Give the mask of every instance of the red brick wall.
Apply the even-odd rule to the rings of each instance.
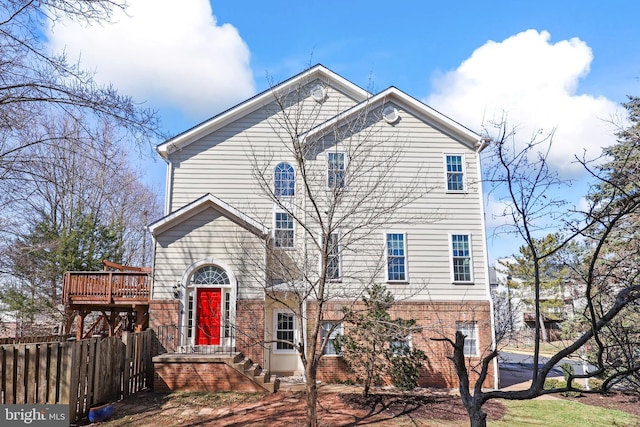
[[[265,304],[264,300],[238,300],[236,307],[236,349],[260,365],[264,367],[264,348],[263,348],[265,325]]]
[[[341,383],[350,380],[354,380],[353,375],[349,375],[347,371],[347,367],[342,357],[333,355],[331,356],[323,356],[320,360],[318,368],[317,377],[318,380],[329,383]]]
[[[176,328],[160,327],[173,325],[177,327],[178,324],[180,301],[176,299],[174,300],[151,300],[149,304],[149,328],[153,330],[154,336],[152,343],[152,355],[156,355],[168,351],[175,351],[178,340],[178,329]],[[173,340],[167,340],[167,334],[172,334]]]
[[[452,388],[458,387],[458,381],[453,364],[448,358],[452,353],[452,348],[446,343],[432,340],[432,338],[446,337],[454,339],[457,326],[456,322],[475,322],[477,325],[480,355],[488,353],[492,345],[489,302],[445,302],[423,301],[404,301],[395,303],[390,312],[392,318],[415,319],[418,326],[422,327],[422,331],[411,334],[413,347],[423,350],[428,357],[421,372],[419,385]],[[343,381],[349,378],[344,362],[338,357],[331,357],[321,359],[318,374],[318,379],[329,382]],[[338,319],[340,311],[340,302],[332,302],[327,308],[326,319]],[[493,363],[484,386],[492,388],[494,384],[493,379]],[[310,317],[314,308],[310,302],[308,310]],[[471,364],[477,363],[480,358],[471,358]],[[475,374],[469,373],[473,385]],[[348,324],[344,326],[348,329]]]
[[[182,363],[176,362],[159,363],[154,362],[154,381],[153,386],[155,392],[182,391],[204,391],[208,392],[223,391],[258,392],[264,392],[264,390],[234,369],[222,362],[203,362],[199,363],[187,362]]]

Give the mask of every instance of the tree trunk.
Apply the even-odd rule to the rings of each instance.
[[[312,367],[313,363],[308,363],[306,369],[306,384],[307,402],[307,406],[306,427],[317,427],[317,400],[318,394],[316,378],[316,371]]]
[[[549,342],[549,338],[547,330],[545,326],[543,313],[541,312],[539,316],[540,328],[542,342],[548,343]]]
[[[481,406],[473,405],[467,408],[469,416],[470,422],[470,427],[486,427],[487,425],[486,419],[487,415],[483,410]]]

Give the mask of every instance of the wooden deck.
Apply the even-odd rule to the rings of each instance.
[[[112,336],[126,330],[138,332],[148,328],[148,314],[151,280],[151,270],[147,268],[125,266],[104,260],[105,271],[67,271],[64,277],[62,299],[64,304],[71,310],[77,311],[77,317],[76,338],[80,339],[91,336],[96,333],[105,334]],[[94,322],[85,330],[85,318],[92,313],[96,313],[92,317]]]
[[[71,271],[65,273],[63,285],[63,303],[73,308],[92,306],[112,307],[119,306],[128,306],[148,304],[150,293],[150,276],[148,272],[140,271],[105,271],[89,272]]]

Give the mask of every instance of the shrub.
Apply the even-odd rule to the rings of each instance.
[[[574,374],[574,370],[573,366],[569,363],[566,362],[561,364],[561,370],[562,370],[565,382],[568,381],[569,376]]]
[[[392,384],[400,390],[407,391],[415,389],[418,385],[418,381],[422,364],[427,357],[423,351],[416,349],[410,349],[403,346],[401,350],[396,350],[392,355],[390,350],[387,355],[389,362],[387,372],[391,378]]]

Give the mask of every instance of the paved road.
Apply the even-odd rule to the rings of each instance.
[[[501,352],[498,359],[500,375],[500,388],[511,386],[511,385],[528,381],[532,379],[533,359],[531,355],[525,355],[505,352]],[[573,366],[575,375],[583,373],[583,366],[580,361],[568,359],[563,359],[560,363],[556,364],[550,372],[549,377],[564,376],[560,367],[562,363],[568,362]],[[550,359],[544,357],[540,357],[540,367]],[[593,366],[587,369],[595,369]]]

